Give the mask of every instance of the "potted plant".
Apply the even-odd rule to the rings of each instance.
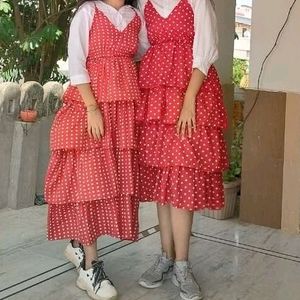
[[[21,86],[20,109],[20,119],[24,122],[35,122],[39,116],[40,117],[41,117],[40,113],[42,112],[43,108],[43,101],[44,91],[42,85],[37,82],[33,81],[24,82]]]
[[[21,120],[24,122],[35,122],[37,118],[38,113],[37,112],[36,110],[32,109],[23,109],[25,110],[21,110],[20,115]]]
[[[229,169],[225,172],[223,177],[224,181],[225,204],[224,208],[220,210],[210,210],[206,209],[200,212],[202,215],[216,219],[221,220],[230,218],[234,216],[237,203],[237,198],[240,188],[241,181],[242,159],[242,144],[243,134],[242,136],[243,128],[243,124],[241,123],[237,125],[232,143],[230,155],[230,162]]]

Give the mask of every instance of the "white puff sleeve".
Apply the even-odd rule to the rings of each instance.
[[[142,13],[140,10],[136,10],[136,11],[139,16],[141,20],[141,29],[139,35],[139,41],[138,50],[136,54],[135,59],[136,61],[140,61],[150,47],[150,44],[148,40],[146,24]]]
[[[191,2],[194,12],[194,17],[195,35],[193,49],[193,54],[194,58],[193,63],[193,68],[197,68],[207,76],[210,66],[218,59],[218,33],[216,16],[212,1],[210,0],[192,0]]]
[[[144,18],[144,10],[148,0],[138,0],[137,3],[138,9]]]
[[[71,84],[74,85],[82,84],[86,83],[90,83],[90,77],[86,68],[86,62],[88,54],[89,46],[89,34],[92,23],[93,17],[95,12],[95,8],[93,3],[87,3],[82,5],[76,13],[71,23],[68,44],[68,54],[69,72]]]

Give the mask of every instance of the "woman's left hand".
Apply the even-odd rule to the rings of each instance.
[[[183,105],[178,122],[177,123],[176,130],[177,128],[177,134],[183,138],[187,133],[187,136],[191,138],[192,137],[192,133],[196,131],[196,114],[195,110],[196,100],[196,96],[186,93],[184,100]]]

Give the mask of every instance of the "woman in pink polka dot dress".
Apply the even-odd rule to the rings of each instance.
[[[126,4],[133,1],[108,0],[106,1],[79,1],[79,7],[71,24],[68,49],[69,53],[69,67],[71,84],[64,94],[64,105],[56,115],[51,132],[51,157],[46,179],[45,196],[49,205],[48,216],[48,236],[49,240],[72,239],[65,251],[66,256],[80,271],[77,284],[80,288],[86,290],[92,299],[116,299],[117,292],[103,270],[103,262],[97,259],[97,238],[103,235],[109,235],[120,239],[137,240],[138,234],[138,199],[134,196],[136,184],[136,168],[137,164],[135,135],[134,128],[136,103],[141,99],[136,69],[133,57],[137,51],[141,32],[146,29],[138,11]]]
[[[156,201],[157,205],[163,253],[151,268],[143,274],[139,281],[143,287],[152,288],[160,286],[165,278],[172,276],[173,283],[180,287],[180,294],[183,299],[193,300],[202,299],[201,291],[193,276],[188,260],[190,236],[194,211],[206,208],[218,210],[222,208],[224,204],[222,173],[228,166],[227,156],[223,133],[227,123],[226,113],[223,105],[222,92],[217,72],[213,65],[218,56],[216,20],[214,9],[210,0],[139,0],[139,7],[145,19],[150,47],[143,59],[140,68],[140,85],[142,92],[142,100],[138,107],[137,118],[139,126],[139,143],[140,189],[142,201]]]

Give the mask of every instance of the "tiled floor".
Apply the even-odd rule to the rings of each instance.
[[[236,220],[224,221],[218,221],[202,217],[197,213],[194,224],[191,251],[191,258],[194,268],[194,272],[203,289],[206,300],[300,300],[300,236],[289,236],[279,231],[253,225],[241,224]],[[5,210],[0,211],[0,299],[33,300],[41,299],[46,300],[89,300],[87,296],[75,286],[76,272],[68,262],[63,258],[62,253],[66,242],[46,242],[44,230],[46,214],[46,206],[17,211]],[[150,263],[153,255],[159,252],[159,234],[156,227],[155,206],[146,204],[141,207],[141,239],[138,243],[120,242],[107,237],[102,239],[99,248],[105,262],[107,271],[117,287],[120,294],[120,300],[175,300],[179,299],[177,289],[169,282],[157,290],[146,290],[138,286],[136,282],[139,276]]]

